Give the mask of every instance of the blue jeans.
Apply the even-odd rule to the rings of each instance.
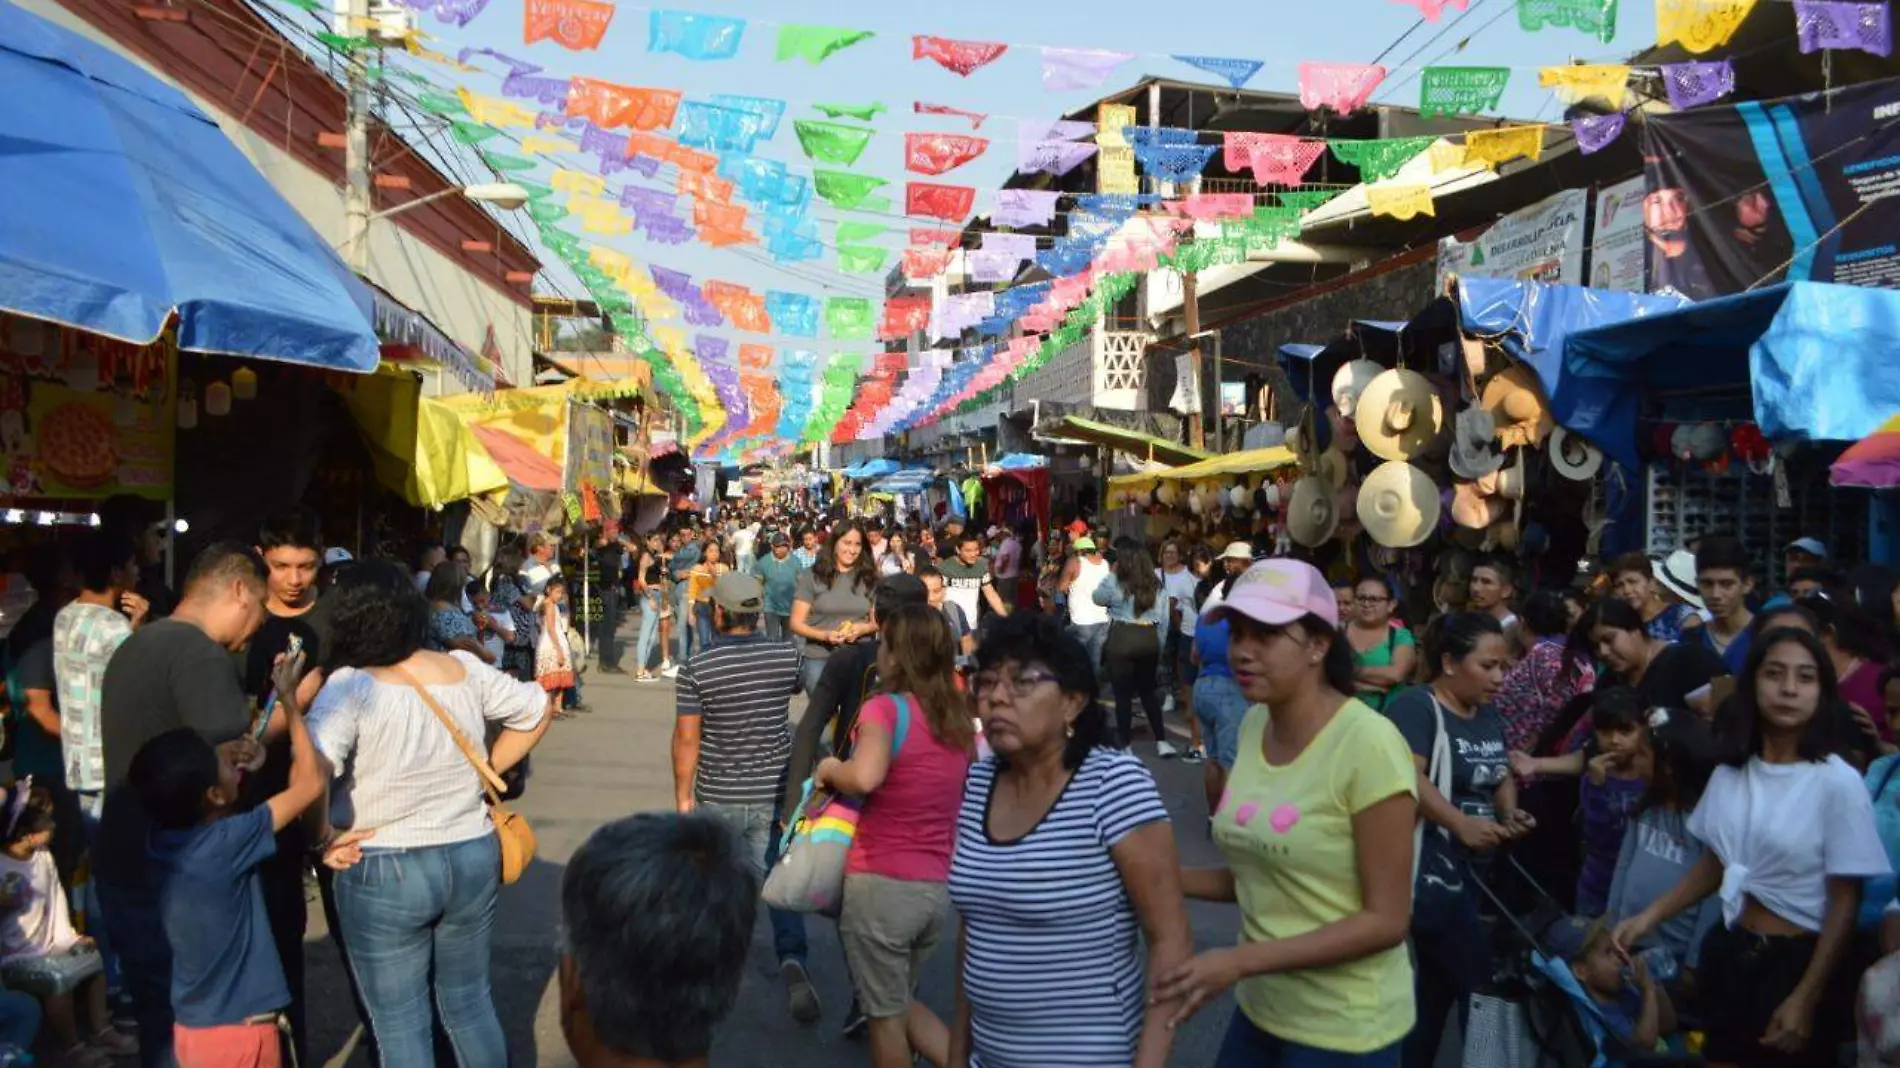
[[[789,641],[792,637],[789,626],[789,615],[767,612],[764,616],[764,630],[766,638],[773,641]]]
[[[639,627],[635,650],[635,671],[649,670],[651,657],[658,639],[660,611],[660,594],[649,593],[642,597],[640,608]]]
[[[701,651],[711,648],[714,643],[715,635],[711,601],[693,604],[693,619],[698,647]]]
[[[1207,742],[1210,754],[1223,769],[1231,769],[1237,758],[1239,732],[1242,721],[1250,705],[1234,678],[1225,675],[1201,674],[1192,686],[1194,712],[1201,725],[1203,738]]]
[[[1103,653],[1109,630],[1109,623],[1098,624],[1071,624],[1071,630],[1084,646],[1088,654],[1090,664],[1099,680],[1105,680],[1107,676],[1103,663]]]
[[[572,708],[581,705],[582,699],[581,677],[577,672],[574,685],[563,691],[563,707]]]
[[[1261,1030],[1236,1008],[1212,1068],[1397,1068],[1400,1062],[1400,1043],[1396,1042],[1381,1049],[1364,1053],[1348,1053],[1322,1049],[1285,1040]]]
[[[506,1068],[509,1055],[490,989],[490,953],[500,875],[499,843],[494,834],[450,845],[408,849],[365,849],[362,862],[335,877],[336,906],[350,967],[359,987],[380,1052],[380,1068],[433,1068],[432,1017],[438,1013],[461,1068]]]
[[[778,858],[778,841],[781,829],[776,803],[738,805],[704,802],[697,807],[728,820],[742,835],[747,855],[758,859],[757,870],[763,880]],[[808,947],[802,914],[768,908],[776,957],[781,963],[787,960],[806,961]]]
[[[822,659],[813,659],[808,655],[800,662],[800,671],[801,685],[808,698],[813,694],[828,662],[828,658]]]
[[[118,957],[124,991],[131,997],[138,1030],[140,1068],[175,1068],[172,1046],[174,1019],[171,1004],[172,951],[165,933],[156,887],[143,882],[109,883],[95,879],[97,892]]]
[[[675,663],[683,665],[692,654],[696,641],[693,607],[690,600],[688,582],[681,581],[676,584],[673,595],[675,607],[675,640],[676,648]]]

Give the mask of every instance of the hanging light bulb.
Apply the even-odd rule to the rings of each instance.
[[[204,397],[204,413],[214,417],[229,415],[232,405],[232,387],[224,382],[214,381],[206,387]]]
[[[247,401],[255,399],[257,392],[257,373],[248,367],[240,367],[231,375],[231,391],[234,398],[241,401]]]
[[[196,383],[189,379],[179,379],[175,423],[178,428],[187,430],[196,428],[198,424],[198,407]]]

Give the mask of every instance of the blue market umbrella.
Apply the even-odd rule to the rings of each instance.
[[[153,341],[176,311],[179,345],[186,350],[279,360],[357,372],[373,371],[379,357],[371,293],[206,115],[179,91],[99,45],[0,0],[0,179],[0,309],[138,343]]]

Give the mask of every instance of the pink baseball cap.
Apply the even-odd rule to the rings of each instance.
[[[1335,629],[1339,626],[1337,600],[1325,576],[1309,564],[1288,558],[1274,558],[1255,563],[1239,576],[1225,599],[1214,609],[1213,622],[1230,612],[1275,627],[1288,625],[1310,614],[1318,617]]]

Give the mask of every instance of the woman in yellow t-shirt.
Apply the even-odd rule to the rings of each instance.
[[[701,561],[690,569],[687,576],[688,594],[692,605],[693,623],[702,649],[711,647],[714,637],[710,593],[718,577],[730,571],[730,567],[722,562],[719,541],[709,540],[705,545]]]
[[[1404,946],[1410,914],[1417,777],[1406,743],[1391,722],[1356,699],[1351,647],[1341,632],[1336,600],[1326,577],[1305,562],[1274,558],[1249,567],[1214,613],[1231,623],[1229,663],[1252,706],[1241,727],[1237,758],[1214,816],[1213,834],[1228,867],[1184,871],[1182,888],[1188,897],[1239,903],[1243,930],[1237,947],[1206,952],[1161,978],[1155,995],[1180,1001],[1176,1024],[1233,986],[1239,1003],[1213,1068],[1270,1068],[1310,1062],[1316,1053],[1342,1068],[1397,1068],[1402,1041],[1415,1021],[1412,969]]]

